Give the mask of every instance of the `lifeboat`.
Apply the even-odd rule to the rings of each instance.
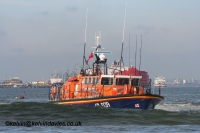
[[[71,105],[76,106],[76,105],[81,106],[98,106],[114,108],[120,108],[141,109],[154,109],[157,104],[165,98],[159,94],[153,94],[151,88],[151,81],[149,81],[149,77],[147,72],[143,71],[138,71],[135,67],[131,67],[127,70],[119,72],[122,74],[108,74],[107,60],[105,54],[112,53],[108,51],[100,51],[101,47],[98,43],[96,49],[93,53],[97,59],[92,63],[92,68],[88,68],[84,69],[84,65],[80,73],[75,76],[70,77],[65,81],[63,85],[52,86],[49,91],[49,102],[55,104],[59,104],[71,106]],[[88,63],[89,59],[93,57],[92,52],[89,57],[85,63]],[[101,37],[95,37],[98,39]]]

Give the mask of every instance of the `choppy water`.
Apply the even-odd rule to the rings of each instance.
[[[38,131],[47,132],[114,132],[188,132],[200,132],[200,88],[196,87],[166,87],[161,90],[162,95],[166,98],[159,104],[158,104],[154,110],[142,110],[120,109],[105,108],[93,107],[79,107],[59,105],[49,104],[47,100],[48,100],[48,89],[46,88],[35,89],[35,88],[12,89],[10,88],[0,89],[0,132],[34,132]],[[38,122],[42,123],[49,122],[66,122],[81,123],[81,126],[36,126],[27,127],[23,126],[6,126],[5,123],[6,121],[17,122]],[[25,95],[25,99],[15,99],[21,95]]]

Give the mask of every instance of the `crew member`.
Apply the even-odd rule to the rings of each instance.
[[[102,74],[100,68],[100,66],[98,64],[96,67],[96,75],[101,75]]]
[[[84,71],[85,70],[81,69],[80,73],[83,77],[84,73]]]

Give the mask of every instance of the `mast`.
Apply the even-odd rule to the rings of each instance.
[[[84,69],[84,62],[86,61],[85,54],[86,41],[86,37],[87,27],[87,17],[88,13],[88,9],[87,7],[86,18],[86,22],[85,33],[85,37],[84,48],[83,61],[83,71]]]
[[[141,60],[141,56],[142,44],[142,33],[141,35],[141,42],[140,53],[140,57],[139,70],[139,74],[140,76],[140,72]]]
[[[124,23],[123,33],[122,46],[121,54],[120,65],[120,74],[122,74],[121,67],[121,61],[123,64],[124,67],[124,64],[122,55],[123,51],[124,37],[125,26],[126,12],[127,3],[126,1],[125,10]]]
[[[130,66],[130,32],[129,34],[129,68]]]
[[[136,36],[136,43],[135,56],[135,76],[136,74],[136,62],[137,50],[137,34]]]

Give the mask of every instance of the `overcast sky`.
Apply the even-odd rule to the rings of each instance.
[[[123,35],[124,19],[126,0],[34,0],[0,0],[0,80],[9,79],[15,77],[19,77],[22,81],[47,80],[55,71],[65,73],[67,70],[72,71],[76,66],[79,70],[82,65],[83,47],[85,34],[86,16],[86,11],[88,6],[88,12],[86,58],[93,49],[90,48],[95,45],[95,31],[101,31],[101,38],[102,46],[107,50],[112,51],[112,55],[107,55],[108,66],[116,59],[120,59],[122,39]],[[130,35],[130,54],[134,66],[135,58],[136,36],[137,35],[138,48],[137,55],[137,68],[139,65],[139,50],[142,33],[142,57],[141,70],[147,71],[150,77],[153,78],[158,75],[162,75],[168,79],[177,78],[187,79],[192,78],[200,80],[200,4],[200,0],[128,0],[127,2],[124,41],[123,61],[127,67],[129,64],[129,33]],[[94,59],[89,61],[90,66]]]

